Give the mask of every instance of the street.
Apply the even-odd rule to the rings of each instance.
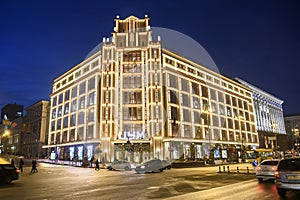
[[[39,163],[38,167],[39,173],[29,174],[31,167],[25,167],[24,172],[20,175],[20,179],[9,185],[0,185],[0,200],[17,199],[44,199],[111,199],[173,199],[245,199],[249,200],[254,199],[280,199],[276,192],[274,182],[268,181],[259,184],[253,174],[239,174],[217,173],[218,166],[209,167],[189,168],[165,170],[161,173],[136,174],[134,170],[130,171],[110,171],[103,169],[96,171],[92,168],[86,168],[66,166],[43,163]],[[299,199],[299,193],[289,192],[286,199]]]

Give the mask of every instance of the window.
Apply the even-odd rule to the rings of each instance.
[[[57,116],[56,109],[55,107],[52,111],[52,117],[54,120]]]
[[[200,95],[199,94],[199,85],[193,82],[192,83],[192,94]]]
[[[80,99],[80,104],[79,102],[80,108],[81,109],[85,108],[85,96],[82,96]]]
[[[84,140],[84,131],[83,127],[79,127],[81,128],[78,128],[77,136],[77,140],[80,141]]]
[[[52,106],[56,106],[57,104],[57,98],[56,95],[53,99],[52,104]]]
[[[226,94],[226,104],[231,105],[230,96]]]
[[[171,119],[179,120],[178,116],[178,112],[177,108],[172,106],[171,109]]]
[[[199,107],[199,98],[197,97],[192,97],[192,101],[193,105],[191,106],[195,109],[198,109]]]
[[[89,125],[88,128],[87,138],[90,139],[92,139],[94,134],[94,125]]]
[[[178,104],[177,93],[174,91],[170,90],[170,96],[169,100],[170,98],[170,103],[177,104]]]
[[[201,86],[201,92],[202,96],[208,98],[208,88],[204,86]]]
[[[84,82],[82,82],[79,87],[79,95],[84,94],[86,90],[85,91],[86,83]]]
[[[51,124],[51,131],[55,131],[55,121],[52,121]]]
[[[78,118],[78,124],[84,124],[84,112],[80,112]]]
[[[63,128],[67,128],[68,126],[68,117],[64,117],[63,124]]]
[[[211,99],[216,101],[217,99],[216,91],[212,89],[210,89],[210,93]]]
[[[62,136],[62,140],[63,144],[65,142],[67,142],[67,131],[64,131]]]
[[[58,119],[57,122],[57,130],[60,130],[61,128],[61,119]]]
[[[90,91],[91,90],[95,88],[95,77],[91,77],[93,78],[89,79],[88,86]]]
[[[70,91],[68,89],[65,93],[65,101],[68,101],[70,97]]]
[[[57,103],[61,104],[63,101],[63,94],[62,92],[59,96],[59,102]]]
[[[173,75],[170,74],[169,77],[169,86],[174,88],[178,88],[177,85],[177,77]]]
[[[140,104],[142,101],[142,92],[123,92],[123,102],[126,104]]]
[[[72,88],[72,98],[77,97],[77,86],[76,86]]]
[[[193,114],[194,112],[194,123],[199,124],[200,124],[200,116],[199,112],[194,111]]]
[[[218,92],[218,94],[219,102],[225,103],[224,102],[224,94],[222,92]]]
[[[185,109],[183,109],[183,121],[186,122],[190,122],[190,114],[189,110]]]
[[[88,101],[88,105],[94,105],[95,103],[95,92],[93,92],[89,94]]]
[[[62,116],[62,106],[59,106],[58,109],[58,117]]]
[[[72,129],[70,132],[70,141],[75,141],[75,129]]]
[[[188,81],[184,79],[181,79],[181,87],[182,91],[189,92],[189,88]]]
[[[69,112],[70,107],[69,109],[69,103],[66,103],[64,109],[65,107],[64,114],[68,114]]]
[[[189,98],[187,94],[181,94],[182,96],[181,95],[182,99],[182,103],[180,103],[184,106],[188,107],[189,105]]]
[[[73,112],[77,111],[77,100],[76,99],[72,101],[72,106],[71,111]]]
[[[93,122],[94,120],[94,109],[89,109],[88,116],[88,122]]]
[[[71,115],[70,127],[71,126],[75,126],[76,124],[76,115],[75,114]]]
[[[191,129],[192,128],[188,125],[184,125],[183,129],[184,127],[184,137],[188,138],[192,138]]]

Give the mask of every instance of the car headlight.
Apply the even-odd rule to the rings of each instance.
[[[146,166],[141,166],[142,169],[146,168],[144,167]]]

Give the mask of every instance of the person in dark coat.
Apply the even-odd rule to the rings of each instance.
[[[38,172],[37,167],[37,162],[34,158],[32,161],[32,168],[30,173],[33,173]]]
[[[19,169],[22,173],[23,171],[24,162],[22,158],[21,158],[19,162]]]
[[[92,155],[90,162],[90,167],[92,167],[94,160],[94,155]]]
[[[95,170],[100,170],[98,158],[95,162]]]

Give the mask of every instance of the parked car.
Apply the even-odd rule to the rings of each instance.
[[[153,159],[149,160],[137,165],[135,169],[136,172],[138,173],[155,172],[157,171],[162,172],[164,167],[163,168],[163,164],[161,160],[159,159]]]
[[[10,164],[0,164],[0,181],[1,183],[5,183],[9,184],[10,183],[14,180],[18,180],[19,178],[19,173],[20,171],[14,166]]]
[[[300,191],[300,157],[294,157],[290,158],[287,158],[280,160],[275,173],[275,182],[278,194],[282,197],[284,197],[285,196],[287,191],[292,190],[296,190]]]
[[[163,160],[162,159],[163,169],[171,169],[172,165],[171,167],[171,162],[168,160]]]
[[[124,170],[128,171],[132,169],[131,168],[130,162],[122,160],[117,160],[115,161],[109,165],[108,165],[107,169],[112,170]]]
[[[279,162],[279,159],[268,159],[263,161],[257,166],[256,171],[256,176],[259,182],[262,182],[264,178],[265,179],[275,179],[275,171],[277,170],[277,166]]]

